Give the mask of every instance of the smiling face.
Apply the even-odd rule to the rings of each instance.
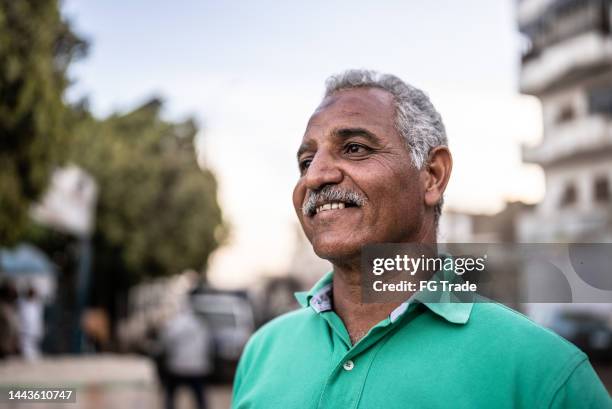
[[[358,88],[338,91],[325,98],[310,119],[298,153],[298,161],[301,174],[293,193],[293,203],[301,224],[317,255],[336,264],[358,259],[362,245],[372,243],[395,242],[419,242],[423,239],[426,215],[424,196],[425,175],[412,165],[410,154],[401,136],[394,127],[395,111],[393,96],[386,91],[376,88]]]

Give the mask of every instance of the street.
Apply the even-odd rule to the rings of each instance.
[[[141,356],[104,354],[90,356],[47,358],[35,363],[29,363],[19,360],[11,360],[0,363],[0,388],[4,390],[8,387],[41,387],[76,388],[77,403],[46,403],[44,407],[59,409],[104,409],[111,408],[150,409],[163,408],[163,402],[156,378],[154,366],[150,360]],[[228,409],[231,402],[231,385],[209,387],[208,401],[210,409]],[[190,409],[195,407],[192,396],[185,390],[179,390],[176,409]],[[42,409],[40,403],[8,403],[4,397],[0,402],[0,409]]]
[[[47,403],[44,407],[59,409],[105,409],[109,408],[152,409],[163,409],[163,402],[156,378],[153,364],[149,359],[139,356],[106,354],[76,357],[72,356],[53,358],[46,358],[36,363],[29,363],[19,360],[11,360],[0,363],[0,389],[11,387],[51,387],[76,388],[77,403]],[[231,385],[216,385],[209,388],[208,401],[210,409],[226,409],[230,407],[231,399]],[[595,369],[602,378],[608,390],[612,392],[612,366],[595,365]],[[0,399],[0,409],[41,409],[40,403],[7,403],[6,399]],[[195,407],[191,396],[186,389],[178,393],[177,409],[190,409]]]

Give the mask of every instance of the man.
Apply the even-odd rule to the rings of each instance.
[[[205,393],[205,378],[212,370],[212,336],[208,327],[202,317],[198,317],[192,308],[191,300],[184,300],[177,314],[164,325],[161,332],[161,360],[160,377],[165,393],[165,409],[175,409],[175,397],[177,389],[181,386],[186,386],[192,391],[197,409],[205,409],[207,405]]]
[[[244,352],[235,378],[233,408],[259,408],[612,408],[609,396],[585,356],[576,347],[511,310],[496,303],[436,303],[420,300],[416,292],[405,302],[362,303],[360,286],[362,246],[373,243],[418,243],[435,246],[437,223],[452,164],[442,120],[425,94],[395,77],[369,71],[353,70],[328,79],[325,97],[310,119],[297,155],[301,175],[293,194],[294,206],[304,231],[317,255],[332,262],[334,268],[308,292],[296,294],[303,308],[271,321],[253,336]]]
[[[21,352],[24,359],[30,361],[40,359],[40,343],[44,333],[43,310],[43,301],[38,295],[34,286],[31,283],[27,288],[24,295],[18,299],[18,306],[20,322],[20,336]]]

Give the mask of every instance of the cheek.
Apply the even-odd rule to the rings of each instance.
[[[403,228],[407,228],[414,229],[419,227],[420,223],[424,216],[424,210],[425,210],[423,193],[418,174],[411,174],[409,180],[401,186],[398,194],[397,207],[396,211],[398,215],[403,222],[401,224]]]
[[[311,240],[311,231],[310,227],[306,221],[305,222],[305,217],[302,212],[302,208],[305,197],[306,192],[306,188],[299,182],[297,183],[293,191],[292,199],[295,211],[299,221],[304,233],[309,240]]]
[[[292,196],[292,199],[295,210],[301,221],[302,213],[302,207],[305,196],[305,188],[302,183],[298,182],[294,188]]]
[[[396,172],[386,179],[388,182],[376,196],[379,198],[379,209],[388,217],[392,218],[398,222],[398,227],[401,222],[410,220],[418,216],[423,205],[423,193],[420,187],[419,176],[417,172]]]

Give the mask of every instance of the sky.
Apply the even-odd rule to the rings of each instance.
[[[545,192],[543,174],[536,166],[521,164],[520,144],[536,144],[541,136],[541,106],[536,98],[518,94],[520,39],[516,28],[514,0],[473,0],[389,1],[375,5],[366,1],[187,1],[132,0],[128,2],[110,1],[64,0],[62,14],[72,21],[77,32],[91,42],[89,56],[72,67],[70,74],[74,82],[66,97],[73,101],[86,96],[94,113],[100,117],[133,108],[153,96],[162,96],[166,102],[164,116],[175,121],[194,116],[199,121],[198,149],[204,163],[215,171],[219,181],[219,200],[232,231],[229,243],[213,255],[208,274],[213,284],[224,287],[245,286],[264,274],[280,274],[288,268],[294,249],[297,221],[291,202],[291,193],[298,176],[295,154],[309,117],[321,99],[326,77],[349,68],[366,68],[394,74],[425,91],[443,117],[454,159],[453,173],[446,193],[445,206],[459,211],[492,213],[501,209],[505,200],[539,201]]]

